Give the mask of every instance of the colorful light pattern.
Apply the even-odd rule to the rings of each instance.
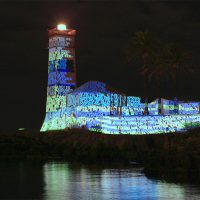
[[[75,30],[63,30],[60,32],[56,29],[49,30],[49,56],[48,79],[47,95],[46,110],[46,114],[44,122],[40,131],[55,130],[60,130],[73,127],[80,128],[85,128],[91,130],[109,134],[147,134],[169,132],[182,131],[191,127],[200,125],[200,102],[180,102],[175,98],[174,100],[158,99],[148,104],[148,109],[149,115],[145,115],[145,103],[142,103],[140,97],[128,96],[112,88],[101,82],[93,81],[88,82],[75,89],[76,85],[76,76],[75,59],[74,42]]]
[[[83,127],[95,131],[111,134],[147,134],[179,131],[189,127],[200,125],[199,102],[184,103],[180,102],[178,106],[179,110],[179,114],[173,113],[174,109],[174,101],[162,99],[159,101],[158,99],[148,104],[150,116],[144,116],[145,104],[140,102],[140,98],[136,97],[127,97],[120,93],[113,93],[113,89],[107,87],[104,83],[92,81],[86,83],[80,87],[66,94],[65,97],[66,103],[59,104],[60,100],[54,104],[55,100],[48,103],[50,106],[47,111],[46,119],[43,125],[43,131],[50,130],[56,130],[70,128],[74,127],[79,128]],[[161,105],[162,114],[159,114],[159,102]],[[52,98],[56,98],[53,95]]]
[[[55,123],[51,120],[58,117],[62,118],[68,111],[66,104],[66,95],[73,90],[76,85],[76,76],[75,57],[74,42],[74,38],[76,33],[75,30],[66,29],[66,25],[59,24],[56,29],[49,30],[49,54],[48,77],[47,97],[46,108],[46,114],[45,118],[44,123],[41,130],[46,126],[46,123],[48,123],[50,127],[54,127]]]

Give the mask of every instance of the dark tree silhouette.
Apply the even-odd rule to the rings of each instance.
[[[165,45],[164,49],[165,69],[169,74],[171,77],[174,83],[174,97],[179,97],[179,79],[180,75],[184,73],[186,74],[193,73],[194,71],[194,65],[193,67],[190,61],[191,61],[191,55],[181,48],[178,44],[173,43]]]
[[[157,43],[156,39],[153,36],[150,32],[146,31],[138,31],[140,32],[136,32],[130,43],[128,50],[128,60],[130,61],[134,59],[135,58],[140,58],[143,64],[141,69],[140,72],[143,77],[144,83],[144,89],[145,107],[145,114],[148,114],[148,77],[152,69],[151,70],[152,60],[152,56],[155,54]]]

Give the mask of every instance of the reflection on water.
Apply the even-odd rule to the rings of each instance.
[[[104,200],[111,199],[115,200],[152,199],[174,199],[178,200],[187,199],[200,199],[200,187],[192,185],[186,185],[167,183],[146,178],[139,168],[118,168],[118,169],[111,167],[94,167],[82,166],[78,164],[73,164],[62,162],[50,162],[43,164],[38,163],[36,164],[23,162],[19,163],[15,163],[0,163],[0,199],[30,199],[53,200]]]

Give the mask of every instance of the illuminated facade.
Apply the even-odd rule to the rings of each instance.
[[[71,29],[67,29],[66,25],[62,24],[58,24],[57,28],[51,29],[48,31],[49,39],[49,48],[48,71],[48,80],[47,93],[46,112],[45,121],[43,125],[44,127],[45,122],[48,121],[49,117],[54,116],[58,113],[63,113],[66,108],[66,95],[76,87],[76,76],[75,53],[75,47],[74,49],[76,31]]]
[[[46,112],[45,119],[41,129],[41,131],[55,130],[60,130],[74,127],[79,128],[83,128],[104,133],[113,134],[141,134],[156,133],[180,131],[191,127],[200,125],[200,102],[180,102],[176,99],[174,100],[158,99],[148,104],[149,115],[144,115],[145,111],[145,103],[142,103],[140,97],[131,96],[127,96],[123,93],[116,90],[101,82],[94,81],[90,81],[77,88],[76,87],[76,77],[75,54],[74,43],[76,32],[77,31],[69,29],[64,25],[58,25],[57,28],[49,30],[49,54],[48,77]]]

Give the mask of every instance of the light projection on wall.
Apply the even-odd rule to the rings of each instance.
[[[95,81],[90,81],[77,88],[76,87],[76,74],[74,40],[75,40],[76,31],[59,25],[57,28],[49,30],[49,52],[48,75],[47,97],[46,108],[46,113],[44,122],[40,131],[56,130],[60,130],[68,128],[84,128],[91,130],[109,134],[146,134],[181,131],[196,126],[200,126],[200,102],[179,102],[178,99],[170,100],[160,98],[148,103],[148,107],[149,115],[145,115],[145,103],[141,103],[141,98],[133,96],[127,96],[123,93],[116,90],[101,82]]]
[[[50,130],[55,130],[75,127],[79,128],[83,127],[90,130],[111,134],[139,134],[166,133],[184,130],[189,127],[200,125],[199,104],[198,102],[183,103],[179,103],[179,114],[173,113],[174,107],[174,101],[162,99],[159,101],[158,99],[150,103],[149,104],[149,116],[144,116],[145,104],[141,103],[141,99],[138,97],[126,97],[123,93],[118,93],[104,84],[104,83],[92,81],[86,83],[80,87],[70,92],[65,95],[66,103],[60,104],[61,100],[56,101],[53,99],[49,99],[46,118],[42,128],[43,131]],[[159,102],[161,105],[162,114],[159,114]],[[59,92],[59,86],[56,87],[53,91]],[[53,95],[51,98],[55,98]]]
[[[75,56],[74,43],[76,32],[75,30],[65,28],[67,26],[63,24],[59,24],[57,27],[48,31],[49,35],[49,53],[48,76],[47,96],[46,107],[46,113],[45,120],[43,126],[44,128],[46,121],[51,120],[56,117],[61,117],[65,110],[65,114],[67,112],[66,105],[66,95],[75,88],[76,84],[76,75]],[[50,125],[53,126],[55,125]]]

